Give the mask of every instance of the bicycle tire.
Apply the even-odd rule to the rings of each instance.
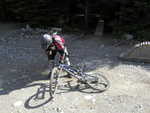
[[[50,78],[49,87],[49,92],[51,97],[53,98],[57,90],[58,80],[59,73],[58,72],[58,68],[56,67],[55,66],[52,70]]]
[[[92,82],[87,80],[86,82],[87,86],[94,90],[97,90],[97,92],[102,92],[108,90],[110,86],[110,82],[109,81],[106,77],[98,73],[93,73],[95,74],[86,74],[86,78],[89,77],[96,79],[98,80],[96,82]]]

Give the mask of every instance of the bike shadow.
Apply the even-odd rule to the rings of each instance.
[[[60,94],[72,92],[78,92],[90,94],[97,93],[102,93],[106,91],[107,90],[95,90],[89,87],[87,84],[78,82],[79,81],[71,80],[67,80],[69,81],[65,81],[64,84],[58,87],[58,92],[55,94]]]
[[[36,83],[38,84],[33,84],[27,87],[31,87],[40,86],[37,90],[36,93],[31,96],[25,101],[24,106],[25,108],[30,109],[34,109],[42,106],[49,103],[51,100],[52,102],[52,98],[49,94],[49,85],[44,83]]]
[[[50,87],[48,83],[35,83],[33,84],[25,86],[28,87],[37,87],[38,85],[38,88],[37,88],[35,93],[26,100],[24,104],[24,107],[28,109],[33,109],[41,107],[44,105],[48,104],[49,102],[53,102],[53,98],[50,96],[49,91],[50,91],[49,87]],[[86,84],[80,83],[75,79],[71,78],[67,78],[67,76],[65,75],[60,77],[61,81],[60,79],[60,84],[58,84],[58,89],[57,87],[56,95],[59,95],[72,92],[78,92],[91,94],[96,93],[101,93],[105,91],[103,90],[94,90],[89,87],[86,86]],[[66,81],[63,81],[64,80]]]

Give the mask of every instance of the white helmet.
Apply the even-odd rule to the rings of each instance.
[[[43,37],[47,42],[52,42],[52,36],[48,34],[44,34]]]
[[[53,41],[52,36],[48,34],[44,34],[41,40],[41,45],[43,49],[47,49],[52,43]]]

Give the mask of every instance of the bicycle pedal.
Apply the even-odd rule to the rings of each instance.
[[[67,78],[72,78],[72,76],[68,75],[63,76]]]

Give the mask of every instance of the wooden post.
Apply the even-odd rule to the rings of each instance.
[[[104,20],[99,20],[96,28],[95,35],[98,36],[102,36],[103,35],[104,25]]]

